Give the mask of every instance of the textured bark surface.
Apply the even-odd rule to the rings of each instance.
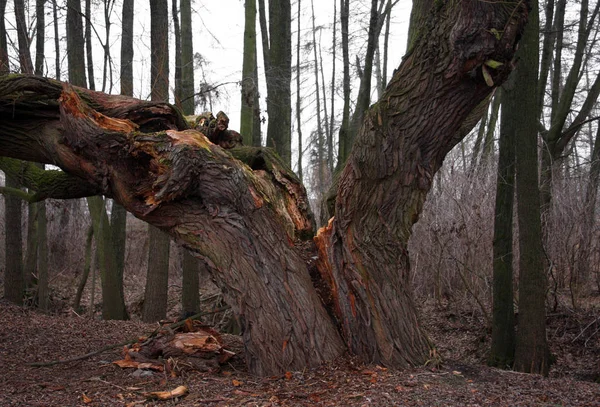
[[[124,0],[122,10],[122,23],[121,46],[120,82],[122,95],[133,96],[133,58],[134,54],[133,43],[134,0]]]
[[[96,245],[97,267],[100,273],[102,292],[102,315],[103,319],[125,320],[129,318],[127,312],[124,299],[122,283],[122,277],[117,266],[117,261],[114,250],[114,245],[112,239],[111,227],[103,198],[98,196],[88,197],[87,202],[92,220],[95,241]]]
[[[86,79],[84,57],[84,42],[82,17],[80,0],[67,0],[67,20],[66,24],[67,30],[67,54],[69,73],[69,82],[74,85],[79,86],[86,87]]]
[[[7,0],[0,0],[0,75],[7,74],[10,70],[8,54],[7,40],[6,36],[5,13],[6,8]]]
[[[181,297],[182,306],[181,317],[187,317],[195,314],[200,311],[199,278],[199,271],[200,263],[187,249],[183,249],[182,272],[182,299]]]
[[[244,144],[259,147],[261,143],[260,114],[259,97],[258,80],[256,36],[256,21],[257,9],[256,0],[245,0],[244,46],[241,88],[241,103],[240,132],[244,139]]]
[[[23,303],[24,286],[23,269],[22,240],[21,224],[22,212],[21,208],[22,202],[20,198],[9,196],[5,196],[4,210],[5,234],[5,247],[6,259],[4,275],[4,298],[14,303],[19,304]],[[18,182],[8,175],[6,178],[6,186],[15,188],[19,186]]]
[[[181,81],[182,107],[184,114],[189,115],[194,114],[195,106],[194,65],[193,38],[191,0],[180,0],[181,16],[181,62],[182,76]]]
[[[294,243],[294,238],[306,233],[313,221],[306,207],[306,192],[280,159],[265,150],[237,148],[226,152],[197,131],[189,130],[183,118],[170,105],[144,102],[66,87],[55,81],[16,76],[0,79],[0,152],[16,158],[52,163],[100,189],[138,217],[163,230],[204,260],[234,311],[243,330],[248,367],[254,374],[269,375],[316,365],[340,355],[346,348],[366,360],[397,367],[423,362],[429,345],[418,324],[408,285],[409,268],[406,244],[434,175],[448,151],[459,141],[456,136],[472,110],[488,97],[493,88],[487,85],[482,73],[484,68],[497,85],[509,74],[515,44],[528,13],[520,2],[515,10],[504,3],[467,1],[439,5],[438,13],[396,73],[383,98],[369,113],[339,183],[335,220],[318,237],[321,273],[329,284],[330,295],[324,298],[338,321],[332,321],[315,290],[306,265]],[[496,70],[482,66],[490,59],[505,63]]]
[[[516,149],[516,194],[519,235],[519,312],[514,364],[513,368],[517,371],[548,375],[550,361],[546,335],[546,308],[547,274],[544,264],[544,250],[542,244],[542,228],[540,208],[540,190],[538,186],[538,156],[537,133],[538,124],[537,103],[537,83],[539,60],[539,35],[537,1],[532,0],[533,9],[530,15],[530,21],[517,55],[521,61],[514,74],[519,85],[506,94],[503,109],[507,110],[508,120],[512,121],[515,136],[519,141],[519,145]]]
[[[253,150],[248,147],[232,150],[240,159],[249,161],[250,168],[217,146],[211,144],[201,133],[186,129],[187,124],[176,110],[166,104],[152,103],[80,89],[76,92],[58,82],[39,78],[14,76],[0,79],[0,151],[19,158],[54,164],[96,186],[103,194],[113,198],[136,216],[162,229],[207,262],[212,273],[238,317],[244,332],[248,365],[254,373],[266,375],[317,365],[342,353],[344,348],[335,327],[312,286],[306,265],[294,247],[293,239],[311,229],[312,219],[307,209],[306,193],[293,174],[268,150]]]
[[[149,236],[148,259],[148,264],[142,318],[143,322],[155,322],[166,318],[168,294],[168,277],[169,271],[170,241],[169,236],[164,233],[155,227],[149,225],[148,232]]]
[[[259,0],[260,21],[261,27],[267,91],[267,113],[269,117],[267,133],[267,146],[274,148],[288,166],[291,165],[291,61],[291,5],[290,0],[269,0],[268,5],[268,35],[267,33],[264,0]]]
[[[489,360],[489,365],[501,368],[511,367],[514,359],[515,339],[515,328],[513,282],[513,218],[514,196],[515,160],[515,126],[519,125],[508,114],[509,109],[503,109],[500,135],[495,210],[493,250],[493,306],[492,339]]]
[[[327,228],[321,230],[316,240],[320,250],[319,269],[330,286],[336,314],[340,321],[347,347],[365,360],[395,366],[403,366],[425,362],[429,344],[418,323],[408,282],[409,268],[407,245],[412,226],[417,220],[434,175],[448,152],[460,140],[457,135],[465,136],[464,122],[473,110],[487,98],[493,89],[484,81],[483,70],[490,74],[496,86],[509,74],[516,43],[525,23],[527,12],[524,3],[498,7],[492,2],[464,1],[440,5],[436,14],[422,29],[413,49],[394,75],[380,102],[370,109],[340,179],[334,217]],[[483,65],[489,59],[504,63],[497,71]]]

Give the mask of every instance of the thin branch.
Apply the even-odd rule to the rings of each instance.
[[[21,199],[30,203],[39,202],[35,200],[34,199],[35,195],[34,194],[30,194],[22,190],[17,188],[7,187],[0,187],[0,194],[13,196]]]

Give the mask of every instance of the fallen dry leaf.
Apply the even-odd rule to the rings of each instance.
[[[232,384],[234,387],[238,387],[241,386],[242,383],[239,381],[235,379],[232,380]]]
[[[291,380],[293,376],[293,375],[290,371],[286,371],[285,376],[286,380]]]
[[[174,399],[175,398],[182,397],[188,394],[188,388],[185,386],[180,386],[170,391],[144,393],[143,396],[149,399],[166,400]]]
[[[93,400],[84,393],[82,393],[82,401],[86,404],[88,404],[92,402]]]

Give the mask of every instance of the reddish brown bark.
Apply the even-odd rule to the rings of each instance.
[[[268,375],[315,365],[341,354],[347,348],[364,360],[399,367],[424,361],[429,344],[418,324],[408,283],[409,267],[406,247],[412,225],[416,222],[434,174],[447,153],[465,133],[459,131],[472,110],[492,92],[481,72],[486,69],[497,86],[508,75],[516,42],[528,14],[522,2],[513,9],[505,3],[470,1],[442,3],[392,80],[381,101],[370,109],[339,183],[335,217],[317,238],[320,270],[331,291],[322,298],[338,321],[333,321],[315,291],[305,263],[294,245],[294,237],[310,232],[311,219],[306,203],[306,193],[290,171],[264,149],[245,157],[246,166],[199,133],[189,129],[181,116],[167,104],[150,103],[68,87],[51,80],[14,76],[0,79],[0,155],[54,164],[92,184],[136,216],[164,230],[206,262],[242,325],[248,365],[254,373]],[[482,67],[489,59],[505,64],[496,69]],[[234,149],[230,152],[244,156],[243,150]]]
[[[451,2],[439,8],[435,19],[431,19],[423,26],[412,52],[406,56],[379,102],[370,109],[340,179],[334,217],[327,228],[321,230],[316,239],[320,251],[319,269],[330,286],[337,316],[340,321],[345,341],[350,350],[365,360],[392,366],[403,366],[424,362],[429,347],[427,338],[419,326],[409,284],[409,261],[407,246],[412,226],[418,218],[435,173],[452,147],[466,134],[463,127],[469,115],[494,90],[485,81],[482,70],[486,69],[493,77],[495,84],[502,82],[510,72],[516,42],[520,36],[527,14],[525,4],[520,3],[499,13],[495,2],[462,1],[457,3]],[[494,70],[483,66],[489,59],[505,64]]]
[[[251,163],[255,172],[196,131],[185,129],[187,125],[174,109],[164,104],[150,104],[119,96],[109,96],[82,89],[73,89],[48,79],[14,76],[0,84],[0,99],[14,101],[11,107],[0,107],[0,152],[32,160],[50,162],[100,188],[103,194],[113,198],[138,217],[162,229],[206,261],[243,327],[249,368],[256,373],[266,375],[317,365],[342,353],[343,347],[339,335],[312,286],[306,265],[294,248],[295,235],[306,234],[311,222],[303,187],[276,162],[270,160],[268,153],[259,153]],[[24,93],[32,98],[20,98]],[[29,151],[36,144],[36,152]]]

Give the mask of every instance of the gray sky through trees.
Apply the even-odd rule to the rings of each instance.
[[[196,0],[192,2],[192,17],[194,52],[202,55],[206,63],[201,68],[196,65],[195,74],[196,92],[203,81],[217,87],[218,97],[213,98],[213,111],[223,110],[230,116],[230,128],[239,130],[240,93],[243,47],[244,17],[244,0],[222,0],[217,3]],[[136,0],[134,20],[134,97],[150,100],[150,23],[149,2]],[[306,2],[302,7],[302,49],[301,61],[307,64],[303,72],[301,95],[304,134],[309,135],[317,127],[314,119],[316,106],[314,84],[312,76],[312,30],[310,3]],[[351,47],[350,52],[353,99],[358,89],[355,61],[357,56],[364,58],[366,44],[369,1],[355,0],[351,2],[350,34]],[[405,50],[407,25],[409,20],[412,1],[402,0],[392,10],[389,67],[398,67]],[[321,41],[325,77],[328,82],[331,75],[331,52],[333,13],[333,0],[320,0],[315,2],[315,14],[317,30],[317,41]],[[121,29],[121,0],[117,0],[112,9],[110,42],[114,85],[110,93],[119,94],[119,53]],[[105,36],[103,4],[94,4],[92,11],[92,37],[96,82],[101,83],[103,51],[99,38],[103,40]],[[54,32],[48,28],[46,39],[46,64],[43,70],[47,76],[54,76]],[[10,50],[12,58],[13,70],[16,65],[16,53],[11,49],[10,40],[16,44],[16,33],[14,22],[14,6],[10,1],[6,11]],[[258,58],[262,115],[266,117],[266,105],[264,99],[266,92],[262,58]],[[65,6],[59,1],[59,25],[62,47],[66,48],[65,33]],[[46,4],[47,24],[53,24],[50,1]],[[297,146],[296,122],[292,122],[292,147]],[[62,62],[61,70],[66,73],[67,63],[64,48],[61,53]],[[172,34],[170,40],[171,64],[174,60],[174,44]],[[340,90],[335,104],[342,108],[340,75]],[[341,52],[338,52],[337,70],[341,73]],[[292,22],[292,38],[296,41],[296,24]],[[33,1],[29,12],[28,21],[33,20]],[[257,55],[262,55],[260,39],[257,43]],[[197,114],[209,109],[198,106],[195,110]],[[292,20],[297,19],[296,8],[292,8]],[[296,83],[292,79],[292,94],[296,94]],[[266,121],[261,128],[266,136]],[[168,18],[172,33],[172,17]],[[35,50],[35,40],[30,49]],[[293,151],[293,163],[297,153]],[[175,73],[172,66],[171,76]]]

